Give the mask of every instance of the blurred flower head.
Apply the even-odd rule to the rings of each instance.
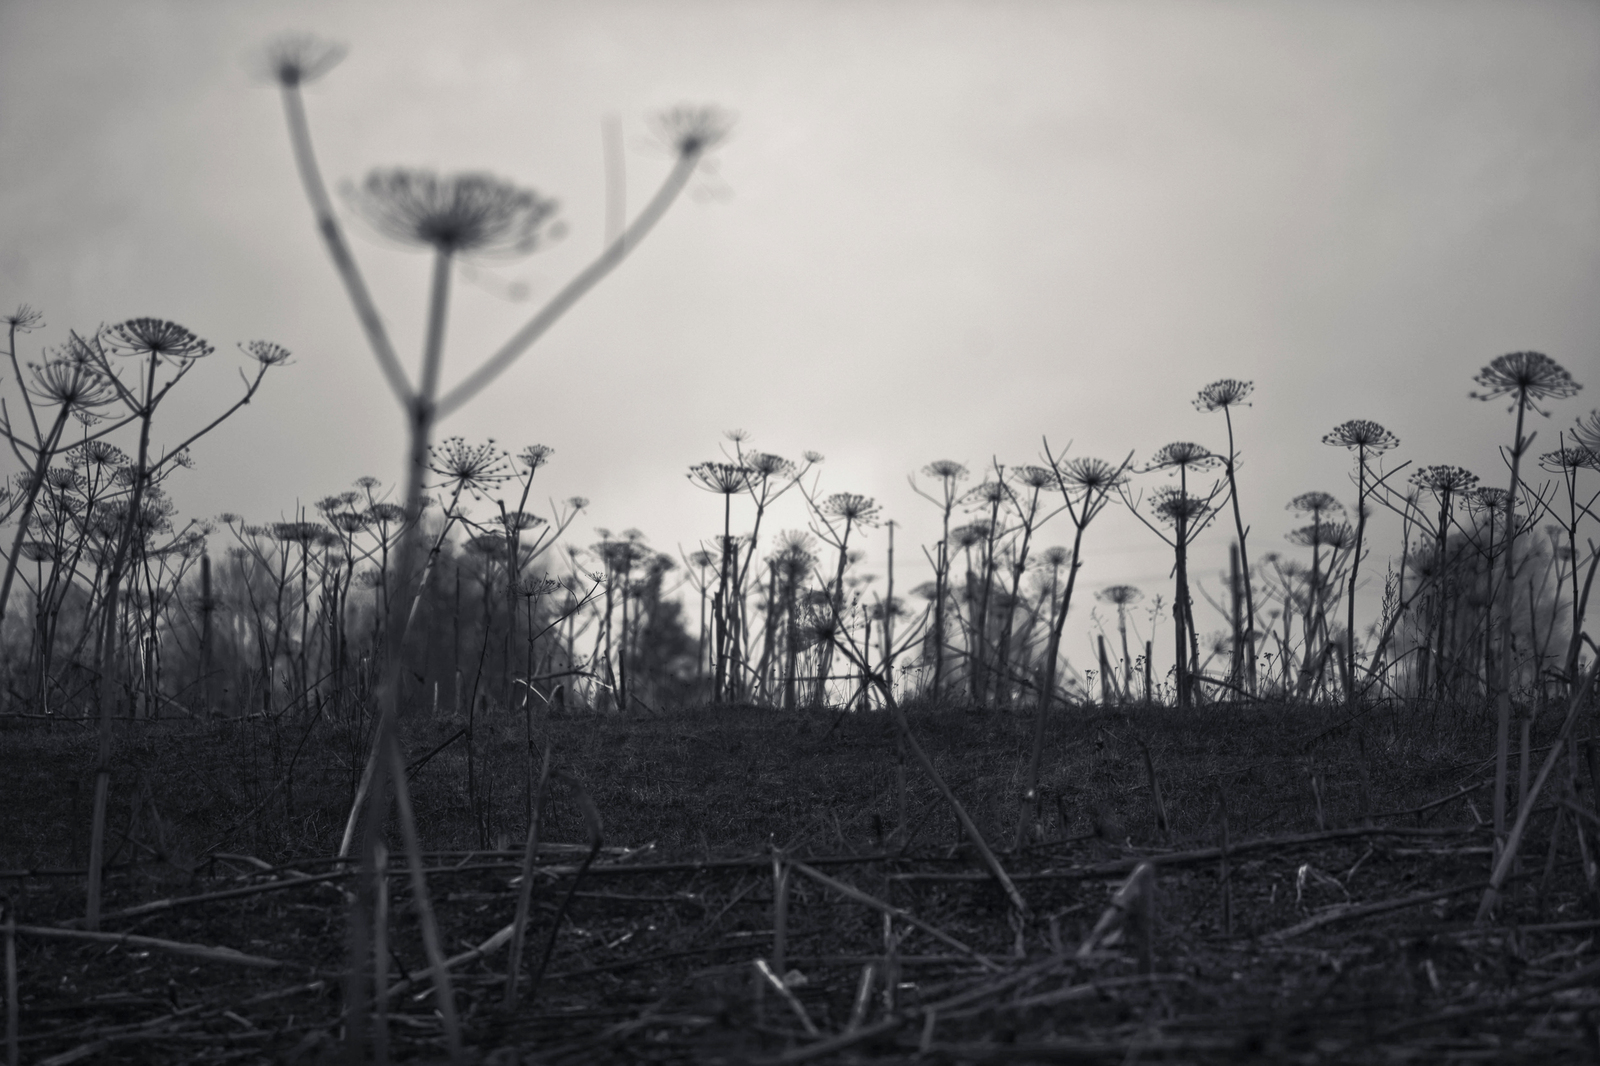
[[[1160,519],[1178,528],[1186,528],[1210,512],[1210,507],[1206,499],[1185,492],[1176,487],[1165,487],[1152,492],[1153,511]]]
[[[835,493],[821,502],[820,510],[825,514],[844,519],[848,522],[858,526],[875,525],[880,512],[880,507],[872,498],[852,493]]]
[[[969,472],[965,466],[952,460],[938,460],[924,467],[923,472],[926,476],[933,477],[952,484],[967,477]]]
[[[726,139],[733,125],[733,115],[716,106],[680,104],[663,111],[654,116],[652,123],[658,135],[682,157],[701,156]]]
[[[382,234],[405,243],[427,245],[450,254],[523,255],[534,251],[542,240],[557,233],[543,231],[558,209],[555,202],[484,173],[466,173],[442,177],[430,171],[406,168],[373,169],[359,186],[346,186],[345,193],[353,208]]]
[[[547,463],[554,450],[552,447],[540,444],[533,444],[524,448],[516,457],[517,461],[530,471],[535,471]]]
[[[1121,608],[1137,602],[1142,598],[1142,591],[1136,587],[1129,585],[1121,584],[1108,587],[1096,594],[1098,599],[1115,605]]]
[[[268,42],[254,64],[265,74],[285,87],[295,87],[318,79],[339,63],[347,52],[343,45],[321,39],[306,33],[285,33]]]
[[[258,340],[239,344],[241,350],[264,367],[287,365],[291,356],[289,350],[274,343]]]
[[[1320,518],[1324,514],[1343,510],[1343,505],[1329,493],[1318,491],[1299,494],[1286,505],[1286,509]]]
[[[43,323],[43,314],[28,304],[24,303],[19,305],[15,311],[0,317],[9,328],[17,332],[29,332],[40,327]]]

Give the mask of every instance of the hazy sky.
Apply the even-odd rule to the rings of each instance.
[[[820,490],[872,494],[898,522],[899,588],[925,580],[916,544],[931,542],[935,511],[907,488],[906,476],[932,461],[1035,463],[1042,441],[1115,460],[1181,439],[1223,446],[1222,419],[1191,408],[1196,390],[1221,376],[1255,380],[1255,405],[1237,417],[1252,553],[1287,550],[1288,497],[1315,488],[1352,499],[1347,456],[1319,439],[1346,418],[1376,419],[1402,438],[1394,460],[1461,463],[1500,483],[1505,407],[1468,400],[1473,372],[1507,350],[1546,351],[1590,387],[1541,425],[1540,447],[1600,398],[1600,6],[1593,3],[1354,3],[526,2],[12,2],[0,4],[0,303],[42,307],[50,327],[27,338],[24,355],[99,323],[146,315],[176,319],[219,345],[157,428],[171,442],[237,389],[235,341],[271,338],[297,353],[253,404],[196,449],[199,466],[171,485],[183,513],[277,520],[366,474],[399,476],[402,424],[316,236],[293,168],[276,91],[249,73],[253,50],[282,30],[309,30],[347,43],[349,58],[306,95],[323,168],[332,182],[392,164],[493,172],[560,199],[568,236],[551,250],[459,279],[448,342],[447,380],[476,364],[599,249],[604,230],[603,122],[622,122],[630,209],[642,204],[671,164],[646,116],[678,101],[717,103],[738,115],[734,134],[637,253],[442,433],[556,448],[542,490],[594,501],[573,534],[638,527],[669,552],[719,530],[720,502],[685,482],[689,464],[718,456],[724,430],[741,426],[764,451],[825,453]],[[350,220],[355,249],[397,341],[415,365],[428,260]],[[1123,580],[1169,595],[1167,549],[1124,514],[1090,530],[1082,579],[1089,591]],[[1221,537],[1209,539],[1196,571],[1213,590],[1227,551]],[[868,568],[882,565],[883,531],[868,536]],[[1043,545],[1069,541],[1064,517],[1043,532]],[[796,507],[767,529],[803,524]],[[1202,631],[1222,624],[1197,604]],[[505,297],[519,281],[532,301]]]

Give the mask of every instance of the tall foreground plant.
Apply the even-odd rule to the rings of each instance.
[[[1504,843],[1511,701],[1510,685],[1512,673],[1516,521],[1516,496],[1520,480],[1520,462],[1536,434],[1523,435],[1525,416],[1529,409],[1549,417],[1539,403],[1575,395],[1581,387],[1564,368],[1543,353],[1524,351],[1500,355],[1473,378],[1482,391],[1472,391],[1471,397],[1486,401],[1509,396],[1516,421],[1512,445],[1506,455],[1510,472],[1510,483],[1504,503],[1503,577],[1497,590],[1500,620],[1499,645],[1499,679],[1495,686],[1497,711],[1496,740],[1496,771],[1493,801],[1493,817],[1497,851]]]
[[[429,249],[434,259],[420,371],[415,385],[406,374],[344,236],[318,168],[304,110],[300,87],[330,70],[344,56],[342,47],[297,34],[277,40],[267,51],[268,68],[279,86],[296,164],[317,225],[389,387],[405,413],[409,435],[404,506],[411,523],[400,541],[396,571],[406,583],[419,567],[423,547],[419,530],[429,446],[436,421],[461,407],[511,365],[569,309],[626,257],[670,208],[706,154],[726,134],[727,122],[715,109],[681,107],[661,116],[658,123],[676,151],[674,167],[640,214],[509,339],[452,389],[440,396],[450,279],[457,259],[474,253],[527,254],[547,238],[556,204],[491,176],[473,173],[445,176],[401,168],[373,171],[352,194],[353,205],[375,228],[395,239]],[[392,782],[424,938],[452,1057],[460,1055],[459,1033],[448,972],[431,913],[401,756],[394,734],[409,595],[391,598],[386,657],[378,690],[375,770],[363,835],[361,884],[370,891]],[[358,891],[351,923],[351,963],[346,988],[350,1051],[358,1056],[364,1044],[368,999],[363,971],[368,950],[365,896]]]

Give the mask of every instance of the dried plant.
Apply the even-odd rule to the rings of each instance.
[[[1527,410],[1549,415],[1540,405],[1551,400],[1572,397],[1581,388],[1564,368],[1542,353],[1524,350],[1496,357],[1473,378],[1482,391],[1470,392],[1472,398],[1486,401],[1510,398],[1508,412],[1515,413],[1515,429],[1508,455],[1511,477],[1504,501],[1503,577],[1496,595],[1500,617],[1500,650],[1499,677],[1496,684],[1497,724],[1496,775],[1493,800],[1493,818],[1497,849],[1504,843],[1506,826],[1506,788],[1511,710],[1512,633],[1515,595],[1516,495],[1520,482],[1520,464],[1535,435],[1523,436],[1524,423]]]

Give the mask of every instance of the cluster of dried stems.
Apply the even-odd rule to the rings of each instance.
[[[1582,480],[1600,468],[1600,413],[1583,420],[1538,462],[1554,480],[1530,481],[1525,416],[1579,388],[1552,359],[1529,351],[1498,357],[1477,376],[1479,399],[1508,401],[1515,420],[1503,490],[1456,466],[1384,465],[1399,439],[1374,421],[1345,421],[1323,439],[1351,454],[1353,502],[1313,490],[1288,503],[1305,522],[1288,536],[1310,562],[1270,552],[1251,563],[1232,414],[1252,396],[1252,383],[1225,378],[1199,391],[1196,408],[1225,415],[1226,449],[1174,441],[1141,463],[1059,455],[1046,442],[1036,464],[993,466],[968,487],[969,469],[951,459],[930,463],[911,487],[940,511],[940,539],[921,550],[932,570],[915,613],[895,594],[895,525],[868,496],[820,491],[819,454],[793,461],[754,449],[734,430],[722,458],[690,467],[690,483],[721,499],[721,531],[681,562],[649,548],[635,529],[551,553],[586,500],[551,501],[547,518],[526,510],[549,449],[434,439],[437,421],[462,408],[641,243],[727,129],[715,109],[679,108],[660,119],[676,159],[656,194],[630,223],[616,210],[602,252],[495,351],[446,390],[444,369],[451,277],[467,258],[529,253],[558,234],[555,202],[488,175],[380,169],[347,190],[351,208],[379,232],[432,253],[432,274],[419,369],[408,374],[352,253],[314,153],[300,88],[338,63],[342,50],[308,37],[284,37],[268,53],[313,219],[408,428],[404,479],[393,494],[369,477],[283,522],[175,523],[164,481],[190,462],[188,447],[245,405],[289,353],[265,341],[240,346],[254,362],[238,400],[167,448],[152,436],[157,408],[212,348],[178,324],[141,318],[78,335],[24,369],[17,338],[42,324],[27,307],[7,317],[9,360],[22,411],[0,408],[0,428],[22,468],[3,497],[4,517],[15,525],[0,590],[0,622],[19,582],[31,610],[24,641],[11,641],[10,688],[37,715],[92,714],[100,729],[86,922],[97,926],[113,719],[202,711],[288,722],[351,721],[354,802],[340,855],[356,849],[362,871],[352,904],[347,996],[350,1048],[383,1047],[385,828],[395,810],[451,1051],[460,1050],[448,966],[432,917],[396,727],[401,705],[446,700],[464,720],[468,793],[484,846],[497,826],[493,782],[479,781],[474,729],[482,706],[521,711],[527,754],[522,794],[531,857],[545,788],[562,777],[548,749],[536,774],[535,709],[567,698],[624,712],[662,700],[884,708],[899,722],[901,742],[936,784],[1018,912],[1027,906],[912,734],[901,701],[908,695],[1033,709],[1034,741],[1017,836],[1040,824],[1040,751],[1053,702],[1099,698],[1104,701],[1339,700],[1353,712],[1375,698],[1494,703],[1498,720],[1494,822],[1501,879],[1545,777],[1529,782],[1531,727],[1542,708],[1566,699],[1565,739],[1582,698],[1583,620],[1600,553],[1585,531],[1599,495]],[[1094,671],[1072,672],[1061,644],[1091,523],[1118,502],[1173,550],[1171,684],[1152,669],[1160,596],[1130,656],[1128,611],[1144,594],[1124,584],[1098,592],[1115,610],[1121,657],[1113,663],[1101,624]],[[1224,632],[1203,641],[1194,610],[1193,545],[1224,517],[1232,519]],[[1400,558],[1385,577],[1379,618],[1362,632],[1356,624],[1374,504],[1401,518]],[[804,500],[809,528],[761,539],[772,505],[793,490]],[[860,570],[862,540],[880,525],[888,534],[883,593]],[[1514,828],[1507,828],[1510,722],[1519,717],[1523,754]],[[676,574],[699,598],[699,633],[685,633],[667,576]],[[1064,514],[1072,544],[1041,549],[1043,527]],[[205,538],[221,530],[233,542],[214,568]],[[511,944],[520,959],[527,902],[524,891]],[[122,430],[138,441],[130,455],[107,439]],[[1136,474],[1165,479],[1148,493],[1132,486]]]

